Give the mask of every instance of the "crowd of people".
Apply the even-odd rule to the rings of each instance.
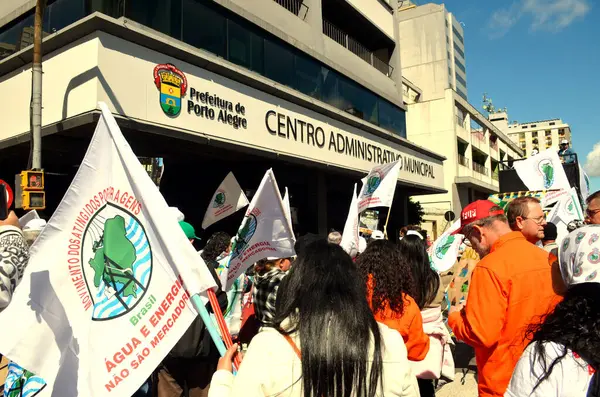
[[[454,380],[453,345],[460,340],[474,348],[478,373],[478,391],[480,397],[573,396],[600,396],[600,382],[596,377],[600,361],[600,191],[586,200],[586,223],[557,243],[557,227],[547,222],[539,200],[531,197],[516,198],[504,210],[488,200],[478,200],[466,206],[461,213],[459,234],[464,235],[467,248],[475,251],[481,260],[469,270],[468,299],[449,302],[448,291],[454,281],[431,268],[426,235],[416,227],[403,227],[397,243],[385,239],[382,232],[362,240],[353,258],[340,247],[342,235],[335,231],[326,236],[308,235],[297,238],[295,258],[263,258],[237,280],[232,291],[223,291],[219,275],[231,247],[232,237],[222,231],[211,235],[200,254],[218,286],[216,294],[222,311],[226,315],[235,344],[221,358],[200,316],[196,320],[135,396],[211,396],[434,396],[439,382]],[[0,311],[9,305],[27,264],[30,239],[26,240],[14,212],[0,222]],[[181,219],[180,226],[192,245],[198,241],[193,226]],[[243,361],[234,376],[232,361],[237,355]]]

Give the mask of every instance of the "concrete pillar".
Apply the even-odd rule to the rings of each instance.
[[[328,227],[327,216],[327,192],[326,177],[323,171],[317,171],[317,214],[318,218],[317,223],[318,229],[318,233],[325,236],[328,232],[327,225]]]
[[[303,4],[308,7],[308,11],[306,15],[305,22],[309,24],[313,33],[315,38],[318,38],[314,42],[315,50],[321,52],[324,50],[323,26],[322,5],[322,0],[303,0]],[[300,12],[300,16],[302,17],[305,10],[301,9]]]
[[[396,86],[399,97],[401,100],[403,97],[402,77],[401,58],[400,33],[398,10],[399,6],[397,0],[390,0],[390,4],[392,8],[393,16],[394,37],[393,38],[395,42],[395,46],[394,50],[391,55],[390,64],[393,68],[393,72],[391,77],[394,82]]]

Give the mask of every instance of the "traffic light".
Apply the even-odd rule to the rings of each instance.
[[[41,210],[45,209],[44,175],[43,171],[29,171],[21,171],[21,184],[22,208],[26,210]]]

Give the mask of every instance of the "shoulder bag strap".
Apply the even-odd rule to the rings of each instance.
[[[282,334],[284,333],[280,334],[283,336],[292,348],[297,356],[301,361],[301,353],[297,346],[293,340],[288,334]]]

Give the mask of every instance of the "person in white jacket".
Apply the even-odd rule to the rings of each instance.
[[[4,220],[0,220],[0,311],[3,311],[9,304],[12,298],[14,291],[21,280],[29,259],[29,247],[24,237],[17,217],[14,212],[10,212],[9,216]]]
[[[266,396],[297,397],[309,395],[318,396],[346,395],[346,390],[352,390],[352,395],[359,397],[390,396],[419,397],[419,390],[407,357],[407,351],[402,338],[398,332],[376,322],[366,300],[366,292],[355,264],[340,246],[321,240],[309,245],[303,255],[298,258],[278,293],[274,327],[260,332],[252,341],[236,376],[232,374],[232,359],[236,353],[235,344],[220,361],[219,367],[212,380],[209,397],[243,396],[250,397]]]

